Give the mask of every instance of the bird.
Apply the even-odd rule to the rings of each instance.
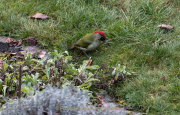
[[[71,46],[68,48],[70,50],[76,48],[77,48],[82,51],[83,51],[86,56],[89,57],[86,53],[86,52],[96,50],[97,47],[100,46],[101,42],[102,41],[106,43],[106,44],[110,46],[108,42],[106,40],[106,34],[105,36],[104,32],[100,31],[94,31],[93,33],[87,34],[80,39]]]

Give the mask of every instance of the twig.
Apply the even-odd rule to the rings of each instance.
[[[22,72],[22,65],[20,65],[19,72],[19,88],[18,86],[19,92],[18,97],[20,100],[21,96],[21,86],[22,82],[21,84]]]

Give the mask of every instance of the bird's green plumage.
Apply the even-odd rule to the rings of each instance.
[[[83,38],[82,38],[77,41],[74,45],[76,46],[80,46],[84,48],[87,48],[91,43],[92,45],[92,43],[94,40],[94,33],[90,34],[85,35]]]
[[[86,55],[87,57],[89,56],[85,53],[88,51],[92,51],[95,50],[99,45],[100,47],[101,41],[102,41],[108,44],[109,45],[107,41],[106,42],[106,38],[105,34],[101,31],[94,31],[93,33],[85,35],[85,36],[80,39],[70,47],[67,49],[71,49],[70,50],[75,48],[79,48],[78,49],[83,51]]]
[[[98,33],[90,33],[92,34],[88,34],[86,35],[80,39],[70,47],[68,48],[71,49],[72,49],[76,47],[77,48],[83,51],[84,52],[91,51],[95,49],[99,46],[101,42],[100,38],[103,37]]]

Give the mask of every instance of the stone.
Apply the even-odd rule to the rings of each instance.
[[[6,39],[9,37],[1,36],[0,37],[0,51],[7,51],[9,46],[7,42],[6,44]]]
[[[0,50],[1,52],[6,51],[15,53],[16,52],[21,51],[21,47],[19,46],[14,47],[10,47],[8,43],[6,43],[6,39],[9,37],[4,36],[0,36]]]
[[[9,47],[8,50],[9,51],[14,53],[20,51],[21,51],[21,47]]]

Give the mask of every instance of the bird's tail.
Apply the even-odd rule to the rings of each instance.
[[[74,43],[72,46],[68,47],[69,50],[71,50],[75,48],[75,47]]]

